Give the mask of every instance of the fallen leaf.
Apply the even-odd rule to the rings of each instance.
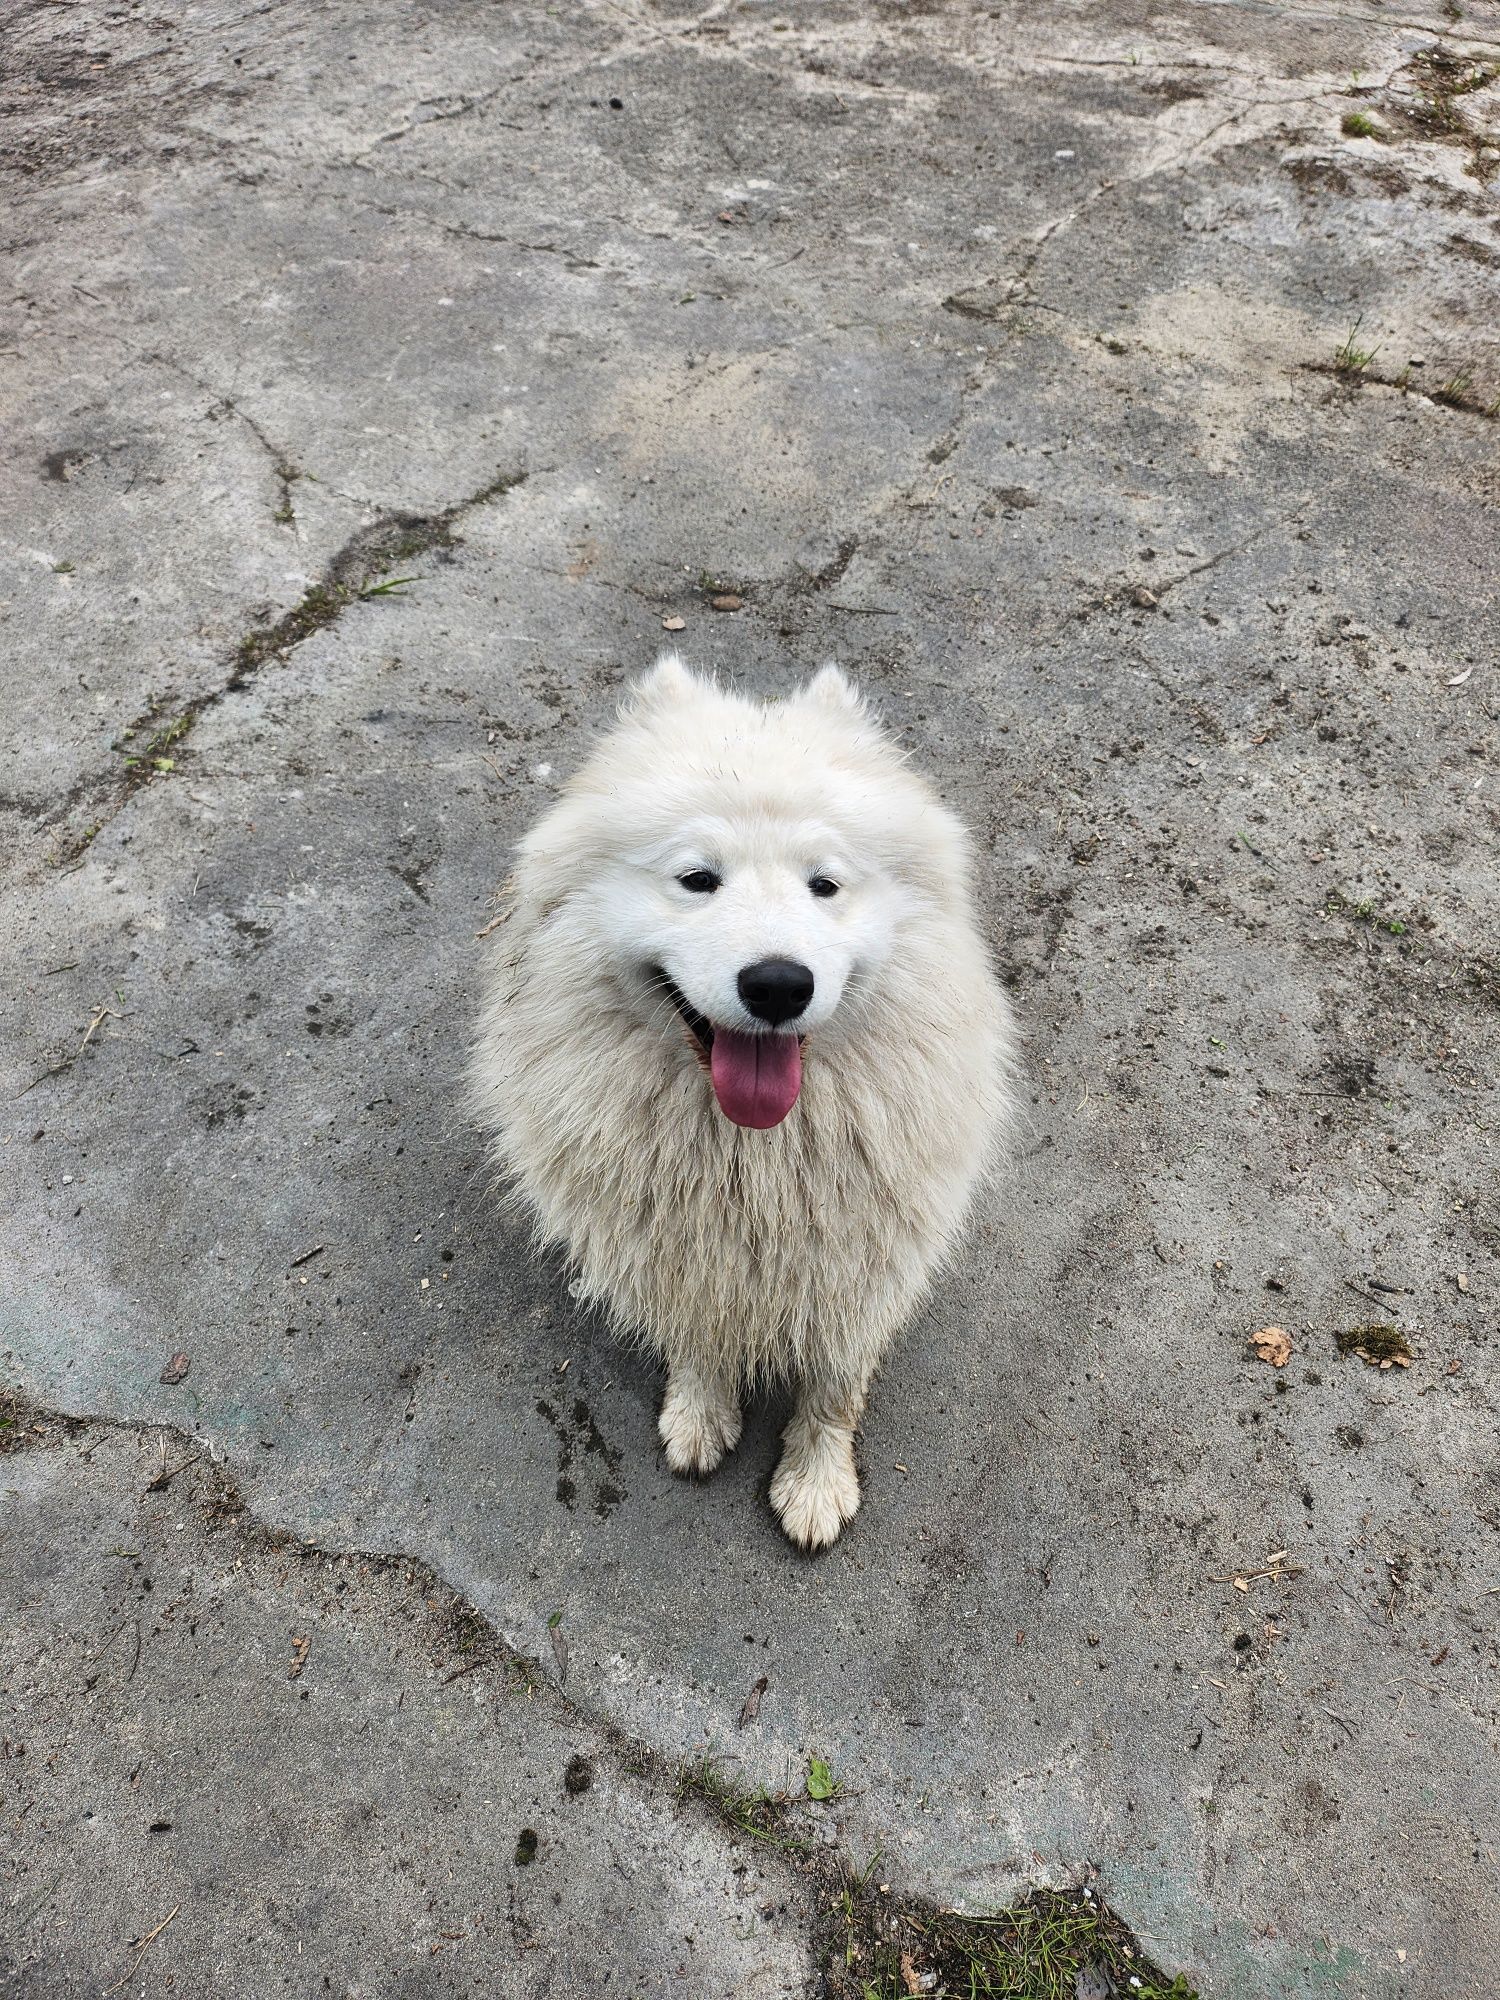
[[[1144,586],[1137,586],[1132,593],[1132,601],[1138,608],[1149,609],[1156,608],[1159,603],[1158,597],[1148,588]]]
[[[912,1997],[924,1993],[924,1986],[909,1952],[903,1952],[900,1957],[900,1970],[905,1994]]]
[[[824,1760],[815,1756],[809,1759],[806,1787],[807,1795],[814,1800],[827,1800],[833,1797],[838,1787],[833,1777],[830,1765]]]
[[[738,595],[731,593],[722,593],[711,597],[710,602],[712,610],[720,612],[734,612],[743,608],[743,599]]]
[[[190,1369],[190,1356],[185,1352],[179,1351],[174,1353],[160,1374],[159,1380],[162,1385],[173,1386],[184,1380]]]
[[[1235,1577],[1233,1580],[1233,1587],[1243,1593],[1248,1593],[1249,1589],[1249,1583],[1244,1577]]]
[[[1455,1275],[1455,1281],[1458,1291],[1464,1295],[1468,1295],[1470,1288],[1467,1273],[1460,1272]]]
[[[1287,1330],[1279,1326],[1271,1325],[1258,1330],[1249,1337],[1249,1343],[1260,1359],[1279,1369],[1288,1364],[1292,1351],[1291,1339]]]
[[[761,1700],[769,1685],[768,1677],[763,1675],[752,1686],[746,1698],[740,1714],[738,1726],[744,1728],[757,1719],[760,1710]]]
[[[292,1659],[288,1669],[288,1679],[295,1679],[299,1677],[306,1662],[310,1648],[310,1638],[303,1635],[292,1635]]]
[[[664,630],[675,632],[685,629],[686,620],[680,617],[667,617],[662,620],[662,626]]]

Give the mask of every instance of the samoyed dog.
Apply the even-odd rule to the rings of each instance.
[[[853,1440],[877,1364],[960,1230],[975,1183],[1009,1114],[1013,1026],[975,921],[965,832],[880,729],[843,673],[828,665],[786,701],[750,701],[692,673],[670,653],[634,688],[615,727],[521,844],[508,917],[497,938],[472,1066],[473,1099],[505,1178],[576,1270],[576,1293],[666,1363],[660,1434],[673,1472],[706,1476],[739,1441],[742,1397],[756,1379],[789,1379],[797,1396],[769,1497],[787,1535],[809,1550],[832,1543],[860,1504]]]

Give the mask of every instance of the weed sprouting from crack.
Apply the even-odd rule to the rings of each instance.
[[[324,577],[309,587],[300,600],[275,621],[249,632],[239,643],[223,693],[241,690],[269,659],[284,656],[335,621],[352,601],[405,593],[399,587],[415,579],[390,574],[415,558],[455,545],[455,524],[461,515],[521,483],[524,474],[497,480],[474,496],[438,514],[393,513],[355,534],[334,557]],[[212,693],[202,705],[217,698]]]
[[[1336,371],[1346,375],[1357,374],[1364,370],[1380,351],[1378,347],[1365,349],[1357,344],[1363,315],[1355,318],[1344,341],[1334,353],[1333,364]]]
[[[162,773],[170,772],[175,766],[175,758],[165,755],[169,747],[178,742],[191,730],[195,716],[185,712],[158,730],[142,745],[135,741],[142,727],[149,725],[150,717],[126,729],[114,747],[123,755],[123,769]]]
[[[1429,402],[1491,420],[1500,417],[1500,397],[1490,398],[1476,390],[1468,372],[1460,371],[1448,377],[1439,387],[1428,390],[1420,387],[1410,363],[1395,375],[1384,374],[1368,366],[1378,349],[1365,352],[1354,346],[1351,359],[1346,356],[1359,324],[1357,320],[1346,342],[1336,353],[1332,362],[1305,362],[1300,365],[1306,372],[1338,377],[1351,391],[1371,385],[1422,398]]]
[[[725,1769],[725,1759],[710,1752],[682,1767],[677,1778],[675,1793],[679,1802],[690,1799],[702,1803],[733,1832],[790,1854],[809,1852],[810,1843],[789,1828],[790,1797],[786,1794],[774,1794],[746,1784]]]
[[[1500,76],[1500,67],[1436,50],[1424,50],[1413,58],[1411,65],[1423,87],[1419,95],[1417,118],[1433,132],[1467,138],[1470,134],[1468,123],[1456,100],[1486,87]]]
[[[0,1453],[20,1449],[26,1439],[26,1433],[30,1423],[30,1406],[17,1391],[0,1384]]]
[[[295,523],[296,517],[292,501],[292,484],[302,476],[300,472],[283,459],[276,459],[273,469],[280,488],[280,497],[278,505],[272,516],[274,522],[283,526],[290,526]]]
[[[1467,372],[1458,372],[1445,380],[1432,394],[1432,400],[1447,407],[1471,411],[1479,410],[1492,417],[1500,408],[1500,403],[1482,404],[1475,392],[1472,379]]]
[[[175,769],[175,758],[165,754],[169,746],[186,736],[200,716],[225,696],[243,690],[269,660],[284,658],[315,634],[333,625],[351,602],[402,596],[414,578],[391,573],[417,558],[457,544],[457,523],[467,514],[520,486],[529,475],[525,471],[499,474],[478,491],[438,513],[394,512],[355,532],[332,559],[325,573],[286,613],[247,632],[234,650],[224,682],[176,705],[177,717],[138,746],[135,740],[151,729],[164,702],[159,697],[124,731],[116,748],[124,753],[116,799],[109,813],[59,852],[59,861],[76,861],[109,818],[144,784]],[[290,467],[277,466],[284,483],[295,475]]]
[[[1088,1888],[1072,1890],[1035,1889],[1011,1908],[989,1915],[971,1916],[895,1899],[870,1885],[875,1863],[828,1894],[820,1917],[828,2000],[899,2000],[916,1993],[962,1995],[967,2000],[1074,2000],[1083,1991],[1127,1995],[1133,2000],[1197,2000],[1194,1990],[1182,1976],[1171,1978],[1151,1962],[1125,1924]]]

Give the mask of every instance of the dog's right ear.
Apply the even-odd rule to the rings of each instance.
[[[675,651],[669,649],[662,653],[654,666],[633,685],[628,696],[628,706],[636,712],[669,706],[688,697],[697,686],[696,678]]]

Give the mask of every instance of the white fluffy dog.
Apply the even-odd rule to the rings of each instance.
[[[634,690],[617,725],[522,844],[508,923],[499,936],[473,1062],[474,1099],[504,1173],[534,1213],[543,1239],[566,1247],[583,1297],[663,1357],[669,1374],[659,1430],[674,1472],[707,1475],[740,1438],[742,1393],[755,1377],[795,1378],[798,1396],[770,1497],[787,1535],[809,1549],[831,1544],[860,1503],[853,1439],[877,1363],[954,1238],[1009,1101],[1013,1028],[974,920],[964,831],[876,726],[843,673],[827,666],[789,700],[761,704],[721,690],[667,654]]]

